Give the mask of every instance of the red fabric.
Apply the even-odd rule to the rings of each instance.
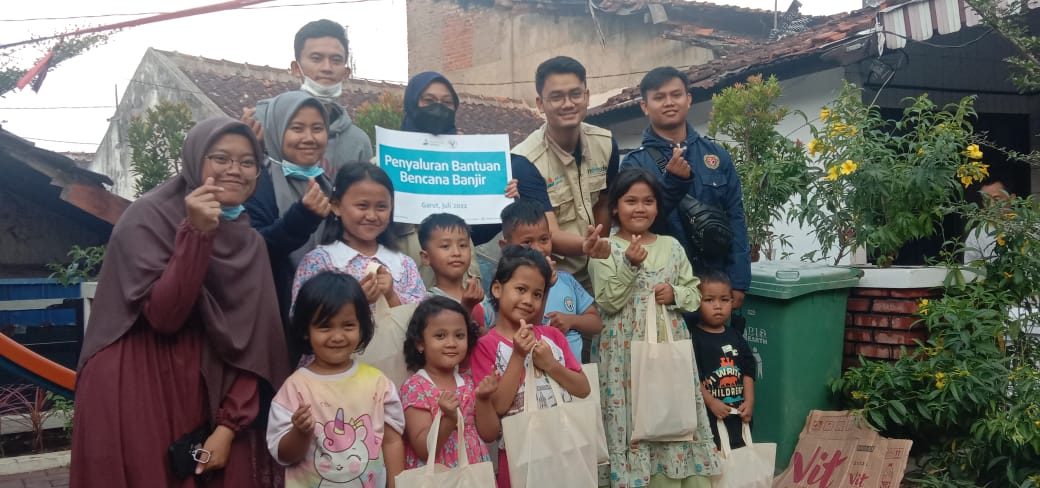
[[[142,311],[147,321],[158,334],[170,335],[178,333],[193,310],[208,269],[209,257],[213,248],[213,234],[208,235],[197,232],[186,219],[181,224],[175,238],[173,254],[161,276],[154,284],[142,307]]]
[[[48,53],[29,70],[17,83],[17,88],[22,89],[31,82],[35,78],[40,75],[39,81],[33,85],[34,91],[38,91],[43,79],[46,75],[47,70],[51,59],[53,55],[53,47]]]
[[[477,303],[473,308],[471,312],[471,319],[476,322],[481,330],[486,329],[486,324],[484,314],[484,309],[483,304]]]
[[[42,41],[82,35],[91,33],[111,31],[126,28],[164,21],[227,10],[237,9],[271,1],[272,0],[232,0],[216,4],[198,7],[172,12],[163,13],[148,17],[111,24],[81,29],[51,36],[4,44],[0,46],[0,50],[21,45],[36,43]]]
[[[206,267],[189,264],[207,260],[212,240],[188,226],[181,226],[174,254],[147,301],[147,310],[123,337],[95,354],[82,368],[77,389],[70,487],[221,487],[254,486],[249,439],[240,434],[233,443],[231,455],[225,470],[201,477],[176,480],[170,473],[166,450],[173,441],[205,424],[210,418],[206,390],[199,366],[204,345],[201,323],[197,314],[190,313],[197,294],[182,293],[180,287],[186,283],[199,283],[206,272]],[[256,416],[259,406],[256,376],[240,372],[221,404],[218,420],[237,431],[247,428]],[[175,317],[178,313],[187,315],[173,335],[163,334],[147,317]]]

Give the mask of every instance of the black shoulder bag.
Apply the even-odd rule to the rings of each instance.
[[[728,261],[732,249],[733,233],[726,212],[716,206],[704,203],[687,193],[678,204],[679,219],[684,233],[691,243],[691,248],[687,250],[690,260],[695,263],[724,263]],[[647,151],[654,159],[659,170],[664,174],[669,159],[656,147],[646,147]]]

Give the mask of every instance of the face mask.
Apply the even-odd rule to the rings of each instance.
[[[414,120],[417,128],[422,131],[436,135],[453,133],[455,129],[455,111],[442,103],[436,103],[423,107],[419,107],[414,114]]]
[[[324,86],[303,74],[303,81],[301,89],[315,97],[327,102],[335,101],[342,94],[342,83],[337,83],[330,86]]]
[[[324,174],[324,169],[318,164],[309,167],[305,167],[286,161],[282,161],[278,163],[282,166],[283,173],[287,178],[303,180],[306,180],[310,178],[316,178]]]
[[[224,220],[231,221],[237,219],[244,210],[244,205],[240,205],[233,207],[221,207],[221,218]]]

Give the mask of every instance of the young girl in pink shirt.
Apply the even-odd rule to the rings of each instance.
[[[479,339],[471,360],[474,379],[480,381],[492,374],[499,376],[499,385],[491,398],[498,415],[506,416],[518,413],[523,409],[524,380],[526,369],[531,363],[558,383],[566,391],[561,393],[561,401],[570,401],[572,395],[583,398],[590,394],[590,385],[582,370],[580,362],[573,354],[564,335],[553,327],[530,325],[540,322],[552,271],[545,257],[537,251],[511,244],[504,248],[491,288],[491,302],[499,314],[495,327]],[[537,380],[537,399],[539,408],[555,407],[549,381],[543,376]],[[500,443],[497,487],[510,488],[507,454]]]

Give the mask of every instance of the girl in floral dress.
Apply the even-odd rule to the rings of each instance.
[[[691,441],[669,442],[631,441],[632,416],[631,407],[631,340],[645,340],[647,307],[665,303],[669,312],[658,318],[657,328],[671,327],[675,341],[689,341],[690,335],[681,312],[697,310],[699,303],[698,282],[679,242],[670,236],[656,235],[649,230],[656,217],[660,191],[655,177],[645,170],[634,168],[621,172],[608,194],[610,211],[620,229],[610,237],[611,257],[591,260],[589,268],[596,297],[605,325],[599,345],[599,370],[602,407],[608,446],[612,488],[661,487],[692,488],[710,488],[710,475],[719,473],[719,461],[716,453],[707,413],[700,390],[696,387],[696,401],[690,408],[697,408],[697,432]],[[692,365],[694,382],[698,377],[695,360]]]
[[[312,277],[323,271],[332,271],[349,274],[359,281],[372,309],[381,295],[391,307],[420,302],[427,294],[415,262],[396,248],[397,239],[392,225],[393,217],[394,191],[392,183],[384,170],[370,163],[349,164],[338,170],[330,199],[331,211],[326,221],[322,244],[304,256],[297,268],[292,289],[293,303],[301,286]],[[379,265],[378,272],[372,275],[367,272],[368,266],[374,263]]]
[[[439,410],[443,416],[437,436],[435,461],[451,469],[457,466],[460,449],[466,449],[472,463],[491,461],[485,442],[496,441],[500,428],[499,419],[490,398],[497,388],[495,375],[488,375],[476,386],[468,366],[469,352],[473,350],[479,336],[478,327],[461,304],[448,297],[434,296],[419,304],[409,324],[404,349],[408,369],[414,373],[401,387],[406,419],[406,431],[405,468],[411,469],[423,466],[428,458],[427,439],[435,415]],[[465,432],[457,432],[457,414],[461,411],[465,421]]]

